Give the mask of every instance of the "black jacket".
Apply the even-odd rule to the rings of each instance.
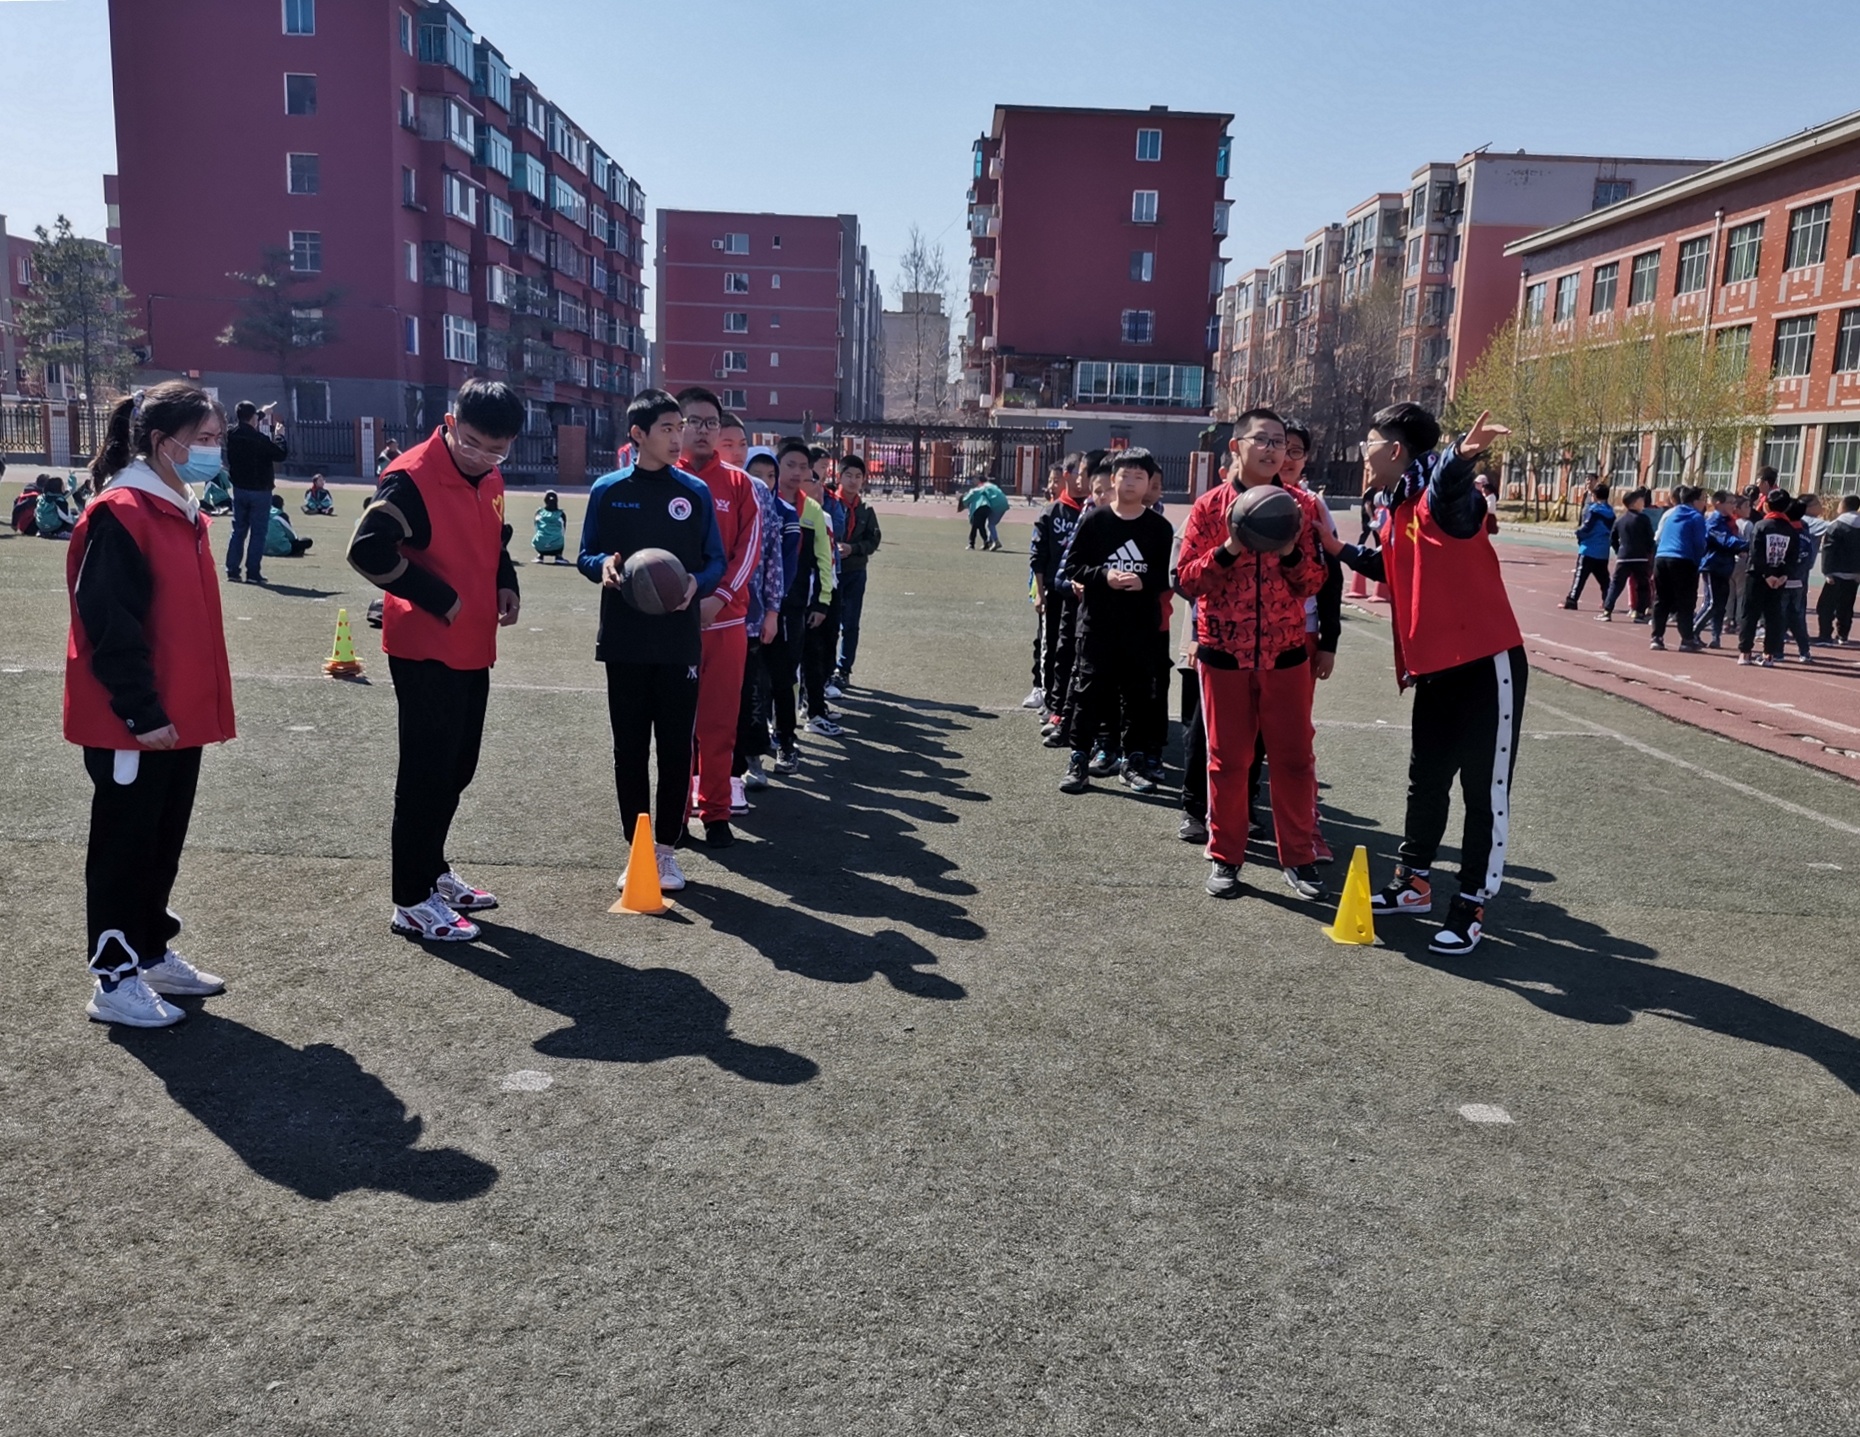
[[[250,424],[238,424],[229,432],[225,445],[226,464],[233,489],[268,492],[274,488],[274,464],[288,458],[288,446],[282,438],[274,440],[271,435]]]
[[[1651,520],[1644,509],[1635,510],[1624,507],[1616,518],[1612,529],[1610,543],[1619,561],[1652,560],[1655,548],[1655,531]]]

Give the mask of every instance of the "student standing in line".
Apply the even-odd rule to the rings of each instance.
[[[1608,559],[1616,515],[1609,501],[1610,485],[1598,477],[1591,477],[1588,500],[1576,529],[1577,561],[1570,591],[1564,602],[1564,609],[1575,611],[1582,592],[1589,579],[1595,578],[1599,594],[1606,600],[1610,577]]]
[[[1720,648],[1732,586],[1732,581],[1740,555],[1748,550],[1748,542],[1740,535],[1735,509],[1737,501],[1728,491],[1720,490],[1712,495],[1713,511],[1706,518],[1704,555],[1699,565],[1702,578],[1707,588],[1707,599],[1695,621],[1695,634],[1710,626],[1709,648]]]
[[[784,563],[784,538],[791,519],[798,543],[798,516],[776,496],[777,463],[774,451],[763,446],[746,450],[746,470],[753,486],[759,511],[761,543],[756,572],[748,588],[749,605],[746,617],[747,652],[743,692],[732,771],[732,813],[744,815],[751,810],[747,792],[769,786],[762,760],[771,753],[769,651],[778,636],[787,572]]]
[[[1077,600],[1061,577],[1063,557],[1081,515],[1088,487],[1083,454],[1069,453],[1056,468],[1057,492],[1053,501],[1034,523],[1030,542],[1029,561],[1038,624],[1036,630],[1036,686],[1022,707],[1044,708],[1049,728],[1058,724],[1064,714],[1074,656],[1072,643]]]
[[[865,461],[855,454],[842,455],[839,465],[840,500],[846,515],[846,536],[842,547],[839,580],[840,629],[838,661],[828,685],[843,691],[849,687],[858,650],[869,562],[883,541],[877,514],[862,496],[867,476]]]
[[[1616,559],[1615,569],[1604,597],[1600,621],[1611,622],[1614,610],[1622,593],[1628,590],[1634,623],[1649,622],[1650,587],[1649,576],[1655,549],[1654,529],[1645,509],[1649,496],[1646,488],[1637,488],[1624,495],[1623,511],[1616,516],[1610,540]]]
[[[683,833],[691,786],[693,733],[698,711],[702,646],[700,600],[710,597],[723,577],[725,553],[709,490],[702,480],[676,468],[686,429],[680,403],[664,391],[648,389],[630,401],[625,422],[639,458],[635,464],[600,478],[591,488],[577,565],[584,576],[602,586],[596,658],[605,666],[616,786],[624,842],[630,842],[640,814],[652,813],[652,756],[657,756],[657,809],[652,822],[661,887],[677,892],[688,882],[674,855]],[[688,572],[685,599],[674,611],[653,616],[634,607],[622,595],[622,568],[629,555],[651,547],[673,554]]]
[[[1702,512],[1705,492],[1697,486],[1681,486],[1674,491],[1675,504],[1662,524],[1656,542],[1655,569],[1655,599],[1650,649],[1664,650],[1664,634],[1669,618],[1678,622],[1681,652],[1700,652],[1701,648],[1692,625],[1697,606],[1700,567],[1707,553],[1706,525]]]
[[[506,547],[510,536],[500,467],[524,422],[523,402],[507,383],[473,379],[462,384],[452,410],[430,437],[389,461],[351,539],[347,557],[355,571],[384,591],[381,632],[397,704],[399,753],[392,826],[391,928],[404,936],[427,941],[472,941],[480,929],[463,914],[496,908],[496,896],[465,881],[445,856],[450,826],[479,762],[498,628],[516,624],[520,611],[517,574]]]
[[[93,791],[85,873],[87,934],[93,990],[85,1012],[97,1021],[135,1027],[167,1027],[186,1016],[168,997],[217,995],[225,985],[171,949],[182,924],[169,905],[193,809],[203,746],[235,738],[231,680],[208,529],[189,486],[208,480],[219,470],[223,415],[203,389],[171,380],[116,403],[92,471],[100,492],[77,522],[66,559],[71,614],[64,699],[64,737],[81,748]]]
[[[779,773],[792,774],[800,768],[796,746],[796,683],[803,661],[806,633],[824,623],[832,595],[833,579],[828,520],[805,489],[812,477],[809,445],[797,438],[783,440],[777,451],[777,496],[783,507],[785,591],[776,638],[767,653],[775,722],[777,753],[774,768]],[[838,727],[823,717],[832,737]]]
[[[1764,652],[1760,666],[1772,667],[1784,652],[1786,640],[1783,591],[1800,555],[1799,527],[1789,518],[1790,496],[1778,487],[1771,487],[1765,498],[1766,515],[1752,530],[1742,621],[1740,628],[1738,665],[1752,665],[1757,627],[1764,629]]]

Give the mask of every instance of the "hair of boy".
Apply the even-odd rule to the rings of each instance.
[[[1840,506],[1843,513],[1860,511],[1860,493],[1848,493],[1843,496],[1840,502]]]
[[[702,386],[693,385],[679,390],[674,397],[681,410],[686,406],[693,403],[707,403],[719,416],[720,420],[726,411],[719,397],[712,391]]]
[[[1257,420],[1274,422],[1280,425],[1282,429],[1287,427],[1284,418],[1271,408],[1260,406],[1248,409],[1237,416],[1233,423],[1233,433],[1236,438],[1243,437],[1250,428],[1253,422]]]
[[[1081,451],[1073,451],[1064,455],[1056,467],[1063,470],[1077,470],[1083,465],[1086,455]]]
[[[1375,414],[1371,421],[1371,429],[1400,444],[1412,459],[1431,453],[1439,443],[1441,432],[1437,418],[1422,406],[1411,402],[1400,402],[1386,407]]]
[[[1624,501],[1630,504],[1637,501],[1644,505],[1651,502],[1651,492],[1646,486],[1639,486],[1629,491]]]
[[[816,445],[809,445],[808,450],[810,457],[810,462],[815,463],[828,457],[827,451],[823,447]]]
[[[810,466],[812,462],[813,448],[805,440],[795,437],[781,439],[776,451],[777,462],[790,453],[800,453],[808,457]]]
[[[1311,432],[1303,423],[1296,420],[1285,420],[1283,425],[1287,438],[1298,437],[1307,455],[1311,453],[1314,447]]]
[[[1082,470],[1088,475],[1098,472],[1098,467],[1109,451],[1102,448],[1095,448],[1085,452],[1081,457]]]
[[[1107,476],[1114,472],[1115,466],[1115,456],[1112,451],[1093,451],[1098,457],[1091,464],[1087,472],[1087,478],[1094,479],[1102,475]]]
[[[284,503],[283,496],[273,491],[270,497],[270,504],[273,509],[282,511],[284,507]]]
[[[525,417],[523,401],[511,386],[502,381],[473,378],[462,383],[451,411],[459,423],[469,425],[485,437],[496,440],[511,439],[521,432]]]
[[[842,473],[850,469],[856,470],[863,476],[868,471],[865,461],[857,455],[848,453],[841,456],[838,461],[839,468]]]
[[[723,411],[720,416],[720,430],[734,430],[746,432],[744,423],[740,416],[728,411]]]
[[[1134,447],[1123,450],[1115,455],[1114,467],[1117,471],[1131,466],[1142,470],[1147,477],[1155,477],[1161,473],[1160,465],[1146,448]]]
[[[1787,492],[1778,488],[1770,491],[1765,500],[1765,508],[1770,513],[1786,513],[1791,502],[1791,497]]]
[[[1607,481],[1592,476],[1589,487],[1592,497],[1599,502],[1605,502],[1609,497],[1612,488]]]
[[[1721,489],[1713,491],[1712,496],[1713,503],[1720,505],[1729,504],[1732,500],[1732,496],[1728,490]]]
[[[626,423],[629,434],[634,429],[649,433],[656,423],[667,414],[682,414],[680,402],[669,393],[659,389],[646,389],[637,394],[628,404],[626,412]]]
[[[235,422],[242,423],[251,418],[255,418],[258,411],[255,403],[249,400],[242,400],[237,403],[234,412]]]
[[[1765,465],[1760,467],[1756,475],[1756,481],[1760,484],[1764,482],[1775,483],[1777,479],[1777,471],[1774,466]]]

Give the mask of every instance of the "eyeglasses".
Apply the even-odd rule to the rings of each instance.
[[[683,421],[683,427],[688,430],[696,430],[702,432],[721,430],[721,418],[710,418],[686,417]]]
[[[1244,437],[1243,442],[1269,450],[1283,450],[1286,446],[1286,440],[1265,435],[1250,435]]]

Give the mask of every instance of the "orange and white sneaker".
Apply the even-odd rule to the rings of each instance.
[[[1398,866],[1391,881],[1371,898],[1372,913],[1379,915],[1403,915],[1426,914],[1431,912],[1433,901],[1430,875],[1426,870],[1411,870],[1403,866]]]
[[[1466,954],[1477,947],[1482,937],[1483,906],[1462,895],[1456,895],[1451,904],[1445,921],[1429,942],[1430,951],[1446,954]]]

